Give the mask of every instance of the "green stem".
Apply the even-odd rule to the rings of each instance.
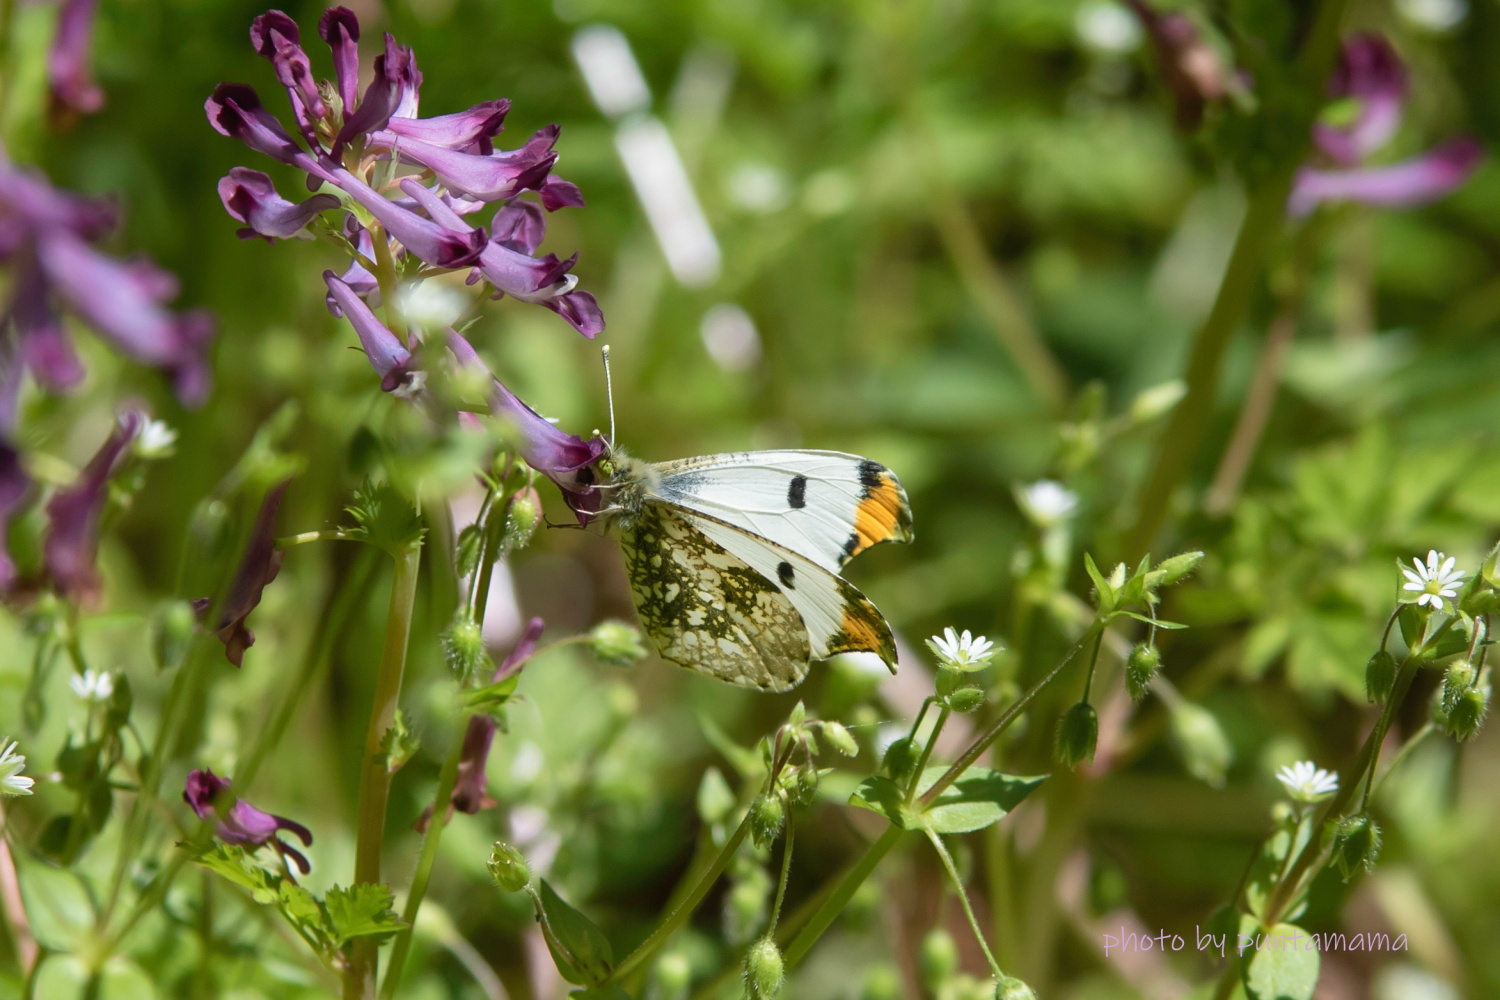
[[[940,857],[954,887],[974,935],[997,980],[1002,979],[1004,975],[988,944],[977,920],[955,864],[940,836],[930,829],[926,829],[926,834]]]
[[[381,879],[381,861],[391,774],[380,755],[380,743],[394,720],[403,679],[416,596],[421,547],[415,543],[396,555],[384,646],[362,758],[354,880],[356,884],[378,884]],[[346,1000],[360,1000],[374,995],[379,943],[367,937],[357,939],[350,947],[350,958],[343,991]]]
[[[393,1000],[399,985],[405,961],[409,952],[416,920],[426,892],[438,852],[442,834],[448,822],[450,801],[456,782],[463,749],[462,736],[455,742],[443,765],[434,797],[431,818],[425,833],[414,876],[401,917],[406,925],[395,938],[380,992],[381,1000]]]
[[[922,775],[930,758],[942,730],[951,714],[951,709],[945,705],[941,705],[939,714],[929,738],[924,746],[910,779],[906,794],[906,800],[909,804],[915,799]]]
[[[398,274],[385,232],[381,227],[373,227],[372,234],[376,258],[375,276],[381,292],[384,305],[386,324],[403,342],[407,342],[407,327],[400,306],[398,291]]]
[[[342,529],[327,529],[328,530],[302,532],[294,535],[280,537],[275,540],[275,548],[284,549],[294,546],[322,540],[359,540],[355,537]]]
[[[647,961],[690,917],[729,865],[750,829],[750,814],[748,813],[731,835],[708,871],[702,876],[684,901],[633,951],[617,966],[610,977],[609,982],[618,982]]]
[[[848,904],[857,890],[906,831],[891,824],[883,834],[868,847],[864,855],[849,869],[784,951],[785,963],[789,967],[800,961]]]
[[[929,805],[983,755],[988,749],[1016,720],[1026,708],[1088,644],[1102,634],[1106,622],[1097,618],[1050,671],[1006,709],[991,727],[978,737],[935,783],[922,796],[919,803],[924,807]]]
[[[770,920],[765,934],[770,937],[774,934],[782,909],[789,880],[790,866],[793,851],[795,834],[795,826],[788,808],[779,879]]]

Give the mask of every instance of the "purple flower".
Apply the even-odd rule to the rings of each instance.
[[[411,49],[399,45],[388,32],[385,36],[385,53],[374,60],[374,76],[357,108],[351,113],[346,106],[344,123],[334,140],[333,159],[338,159],[344,145],[359,136],[384,128],[393,115],[410,118],[416,117],[419,90],[422,77]]]
[[[319,180],[332,181],[328,167],[302,149],[285,130],[278,119],[263,108],[256,90],[243,84],[224,83],[216,87],[214,93],[205,103],[205,111],[212,126],[223,135],[238,139],[254,150],[286,164],[297,166]]]
[[[1125,0],[1139,18],[1152,42],[1163,79],[1173,93],[1176,109],[1176,125],[1184,131],[1195,130],[1201,122],[1207,105],[1224,98],[1229,91],[1228,75],[1218,53],[1204,38],[1197,25],[1189,15],[1181,11],[1159,11],[1144,0]]]
[[[331,48],[338,89],[346,115],[357,103],[357,90],[359,66],[357,42],[360,36],[360,28],[356,15],[346,7],[329,7],[320,18],[318,26],[319,35]]]
[[[386,198],[349,172],[341,168],[335,172],[336,182],[378,220],[390,235],[425,263],[440,267],[461,267],[473,263],[479,256],[485,244],[485,232],[467,226],[450,228],[432,220],[424,218]]]
[[[30,486],[30,481],[21,465],[19,452],[6,441],[0,438],[0,592],[8,590],[15,580],[15,566],[8,553],[7,542],[9,523],[20,507]]]
[[[431,170],[439,182],[451,190],[487,202],[510,198],[524,190],[536,190],[541,187],[558,156],[553,148],[560,130],[555,124],[540,130],[521,149],[487,155],[464,152],[412,138],[403,138],[390,132],[378,133],[372,137],[372,143],[393,150],[404,162],[416,164]]]
[[[300,34],[296,24],[289,16],[278,10],[271,10],[253,20],[250,31],[251,43],[259,54],[271,61],[278,80],[286,88],[297,119],[307,133],[311,132],[315,120],[323,118],[327,112],[312,73],[310,61],[300,42]]]
[[[380,305],[380,292],[378,280],[361,262],[360,257],[370,261],[374,259],[373,239],[369,231],[360,224],[350,215],[345,222],[345,234],[358,253],[344,274],[338,277],[371,307]],[[331,312],[337,308],[337,304],[331,293],[325,298]]]
[[[491,139],[503,129],[504,120],[511,107],[511,101],[502,98],[483,102],[465,111],[425,119],[392,117],[385,126],[391,145],[409,140],[416,140],[436,147],[487,154],[492,151]]]
[[[283,554],[275,545],[275,520],[290,479],[272,488],[264,498],[251,533],[245,553],[215,618],[213,630],[225,647],[226,658],[237,668],[242,667],[244,652],[255,643],[254,633],[245,625],[248,617],[261,601],[264,589],[278,576]],[[212,598],[205,597],[193,600],[192,605],[201,621],[214,609]]]
[[[278,238],[285,239],[302,235],[308,223],[321,212],[340,207],[338,198],[329,194],[317,194],[300,203],[294,203],[279,196],[270,177],[265,173],[244,167],[235,167],[219,182],[218,191],[223,204],[229,215],[247,224],[236,234],[242,239],[264,237],[269,243]]]
[[[583,207],[585,203],[581,192],[577,185],[549,173],[539,191],[543,205],[548,212],[556,211],[564,207]]]
[[[487,760],[497,728],[496,719],[480,712],[470,717],[465,731],[456,781],[450,801],[449,816],[455,810],[472,815],[483,809],[494,807],[498,803],[487,794]],[[534,654],[545,625],[543,618],[533,617],[528,623],[517,643],[493,674],[490,684],[498,684],[521,670],[529,658]],[[427,807],[415,826],[423,833],[431,819],[431,807]]]
[[[87,600],[97,593],[100,583],[96,566],[99,520],[108,497],[108,482],[121,467],[128,447],[144,421],[143,413],[129,410],[120,414],[117,425],[71,487],[57,492],[45,506],[49,524],[43,545],[43,553],[48,573],[57,588],[72,600]]]
[[[261,811],[230,792],[231,780],[217,776],[209,769],[195,769],[187,775],[183,799],[201,819],[216,819],[215,835],[226,843],[254,850],[268,844],[279,853],[290,857],[304,875],[310,873],[310,866],[304,855],[281,840],[277,835],[283,831],[293,834],[308,848],[313,842],[312,834],[305,826],[288,819]]]
[[[46,60],[53,112],[64,110],[84,114],[96,112],[103,106],[104,95],[93,79],[89,69],[94,22],[97,10],[97,0],[64,0],[59,9],[55,35]]]
[[[603,455],[607,446],[603,438],[597,437],[586,440],[565,432],[536,412],[494,377],[472,346],[462,335],[450,330],[448,334],[448,347],[461,366],[480,373],[492,381],[491,412],[509,422],[516,436],[516,446],[527,464],[552,479],[564,492],[564,497],[585,523],[597,508],[598,491],[595,487],[591,465]]]
[[[381,377],[381,388],[383,392],[405,391],[421,384],[411,367],[412,355],[400,339],[385,326],[352,288],[330,270],[323,273],[334,315],[346,318],[351,323],[372,366]]]
[[[1290,215],[1305,216],[1325,202],[1353,201],[1381,207],[1414,207],[1447,195],[1468,180],[1484,155],[1477,141],[1462,136],[1401,162],[1386,166],[1367,166],[1366,158],[1388,144],[1399,126],[1407,93],[1406,73],[1399,57],[1382,36],[1366,33],[1346,38],[1329,90],[1335,101],[1356,101],[1358,106],[1349,122],[1318,122],[1314,127],[1315,146],[1336,165],[1334,169],[1305,165],[1297,172],[1288,205]],[[1334,110],[1348,112],[1348,107],[1335,104]]]
[[[532,255],[545,237],[546,223],[541,207],[532,202],[516,200],[500,208],[494,215],[491,225],[491,240],[520,253]]]

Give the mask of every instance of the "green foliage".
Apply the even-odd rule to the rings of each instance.
[[[905,830],[929,829],[938,834],[964,833],[982,829],[996,823],[1046,780],[1046,776],[1018,777],[979,767],[971,767],[923,809],[907,801],[906,792],[891,779],[881,776],[865,779],[850,800],[851,805],[881,813],[893,824]],[[916,790],[919,795],[935,784],[948,768],[932,767],[924,771]]]
[[[591,920],[562,899],[543,878],[538,882],[539,890],[536,901],[546,943],[561,975],[569,982],[581,985],[601,985],[611,972],[614,962],[612,949],[602,932]]]

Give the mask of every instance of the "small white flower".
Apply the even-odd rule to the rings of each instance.
[[[21,774],[26,762],[26,756],[14,753],[17,745],[14,741],[7,743],[4,737],[0,739],[0,767],[0,795],[17,796],[32,794],[33,779]]]
[[[82,700],[91,703],[103,703],[108,701],[113,694],[114,686],[113,674],[108,672],[97,672],[91,669],[80,675],[75,674],[69,678],[69,685],[74,694]]]
[[[1401,568],[1408,582],[1402,586],[1404,591],[1421,592],[1415,603],[1421,605],[1429,605],[1434,609],[1441,609],[1445,598],[1455,598],[1465,575],[1464,571],[1455,569],[1456,559],[1436,550],[1429,550],[1425,564],[1413,557],[1415,571]]]
[[[1075,29],[1080,40],[1087,47],[1099,52],[1112,55],[1128,53],[1138,47],[1142,39],[1142,32],[1137,17],[1119,3],[1096,0],[1082,5],[1077,10],[1075,17]]]
[[[142,425],[133,443],[134,450],[140,457],[150,460],[162,459],[172,455],[177,437],[176,431],[164,421],[149,418]]]
[[[960,636],[950,627],[944,630],[943,636],[934,636],[927,640],[927,645],[938,658],[940,666],[966,672],[976,671],[986,666],[996,650],[996,645],[983,636],[974,636],[966,629]]]
[[[1079,499],[1077,494],[1053,480],[1041,480],[1020,488],[1017,492],[1018,501],[1024,513],[1040,527],[1050,527],[1070,518],[1077,510]]]
[[[1311,761],[1300,761],[1292,765],[1282,767],[1276,775],[1293,799],[1306,803],[1313,803],[1337,791],[1339,785],[1338,776],[1334,773],[1319,768]]]
[[[458,320],[469,307],[469,298],[446,282],[431,280],[419,280],[405,285],[399,292],[400,306],[407,320],[414,325],[425,330],[440,330]]]

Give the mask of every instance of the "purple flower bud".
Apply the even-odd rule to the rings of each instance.
[[[1151,39],[1163,80],[1172,91],[1176,108],[1176,125],[1184,131],[1194,130],[1200,125],[1207,104],[1223,98],[1228,92],[1227,74],[1218,53],[1204,38],[1197,25],[1190,16],[1180,11],[1160,11],[1144,0],[1125,0],[1141,21]]]
[[[87,600],[98,592],[99,582],[96,560],[99,520],[108,496],[107,486],[143,422],[143,414],[128,410],[120,414],[116,427],[70,488],[56,492],[45,507],[49,524],[43,545],[43,553],[48,573],[57,588],[72,600]]]
[[[356,257],[339,280],[351,288],[353,292],[371,306],[378,306],[381,301],[378,279]],[[370,233],[349,215],[345,224],[345,235],[354,245],[358,254],[369,261],[374,259],[373,239]],[[325,298],[328,308],[336,316],[343,316],[333,295],[330,291]]]
[[[522,149],[486,155],[462,152],[414,139],[401,138],[388,131],[371,136],[374,143],[391,148],[405,162],[416,164],[431,170],[439,182],[454,191],[485,201],[495,201],[512,197],[523,190],[540,188],[557,157],[552,148],[559,131],[556,125],[540,130]]]
[[[483,102],[465,111],[425,119],[393,117],[385,124],[385,131],[394,135],[385,135],[391,146],[398,140],[415,140],[451,150],[471,151],[487,154],[492,151],[491,139],[503,129],[504,120],[511,108],[511,102],[505,98]]]
[[[330,194],[317,194],[298,204],[282,198],[277,194],[272,179],[265,173],[245,167],[235,167],[218,183],[218,192],[226,211],[234,218],[247,224],[237,232],[241,240],[260,236],[273,243],[275,238],[287,239],[301,235],[309,222],[321,212],[340,207],[339,198]]]
[[[484,248],[485,236],[483,230],[456,227],[450,228],[420,216],[388,199],[346,170],[339,168],[334,172],[334,180],[384,226],[387,232],[418,258],[431,265],[442,267],[461,267],[475,262]]]
[[[300,32],[294,20],[280,10],[270,10],[252,20],[250,35],[252,44],[256,51],[271,62],[278,79],[287,90],[298,119],[305,127],[310,125],[312,120],[322,118],[327,112],[311,70],[310,60],[300,44]]]
[[[264,109],[255,90],[244,84],[222,83],[217,86],[213,94],[205,103],[205,110],[212,126],[223,135],[238,139],[251,148],[281,162],[296,166],[320,180],[331,181],[332,177],[327,168],[299,147],[274,115]]]
[[[412,357],[403,342],[378,319],[370,308],[351,287],[329,270],[322,275],[329,289],[329,295],[336,308],[331,309],[335,316],[343,316],[351,323],[372,366],[381,377],[381,391],[391,392],[411,386],[414,373],[410,368]]]
[[[496,415],[508,421],[517,435],[517,447],[527,464],[546,475],[568,494],[598,494],[587,468],[600,458],[606,449],[606,442],[599,436],[586,441],[563,431],[536,412],[494,377],[472,346],[462,335],[450,330],[448,334],[448,347],[460,365],[479,372],[492,382],[491,410]]]
[[[384,128],[393,115],[410,118],[416,117],[417,97],[422,77],[411,49],[398,44],[388,32],[385,36],[385,53],[374,60],[374,76],[357,108],[352,114],[346,109],[344,123],[337,135],[332,155],[335,160],[339,159],[343,146],[357,137]]]
[[[312,833],[304,826],[286,818],[266,813],[230,794],[231,780],[216,776],[210,769],[195,769],[187,776],[183,799],[201,819],[216,818],[215,836],[226,843],[253,849],[269,844],[277,851],[292,859],[304,875],[310,873],[310,865],[302,854],[279,839],[276,834],[284,830],[301,840],[304,846],[310,847],[313,841]]]
[[[97,0],[65,0],[59,9],[56,32],[46,61],[53,110],[66,109],[73,112],[87,114],[98,111],[103,106],[104,94],[92,78],[89,67],[94,23],[97,9]]]
[[[173,373],[179,395],[190,401],[201,400],[207,389],[208,373],[201,354],[212,335],[212,322],[206,313],[195,311],[175,316],[161,304],[175,295],[175,278],[142,261],[125,262],[100,254],[70,232],[59,230],[37,236],[37,255],[48,282],[86,323],[114,341],[128,355]]]
[[[546,221],[541,207],[530,201],[516,200],[501,207],[494,215],[491,225],[491,240],[517,252],[532,255],[545,237]]]
[[[1323,202],[1352,201],[1382,207],[1410,207],[1424,204],[1444,196],[1463,184],[1472,175],[1483,155],[1479,142],[1469,137],[1459,137],[1423,154],[1390,166],[1344,170],[1322,170],[1304,167],[1297,174],[1288,207],[1293,216],[1305,216]]]
[[[543,258],[527,256],[499,242],[490,241],[480,256],[477,268],[499,291],[530,303],[541,305],[555,312],[586,337],[591,339],[604,329],[604,318],[595,298],[590,293],[576,289],[577,278],[569,272],[576,262],[577,252],[564,261],[552,253]]]
[[[1314,125],[1314,138],[1320,149],[1342,166],[1355,166],[1387,143],[1399,127],[1408,89],[1407,75],[1399,56],[1383,36],[1373,33],[1359,33],[1344,40],[1338,65],[1329,83],[1329,95],[1335,99],[1355,99],[1361,103],[1355,120],[1346,126],[1336,126],[1320,122]]]
[[[261,602],[263,591],[278,575],[282,559],[282,552],[275,547],[275,519],[290,480],[286,480],[268,491],[257,515],[245,553],[216,616],[212,629],[225,646],[226,658],[237,668],[242,667],[244,652],[256,642],[254,634],[246,625],[247,617]],[[201,621],[213,610],[212,598],[204,597],[191,602]]]
[[[357,100],[359,64],[357,43],[360,36],[360,30],[357,16],[345,6],[330,7],[321,15],[318,26],[319,35],[331,48],[339,92],[344,105],[344,116],[351,114]]]
[[[20,359],[40,383],[54,390],[64,390],[77,384],[83,377],[83,369],[59,317],[52,307],[49,294],[50,289],[33,252],[28,250],[20,256],[16,269],[13,298],[9,315],[19,343]]]
[[[539,190],[543,206],[549,213],[564,207],[583,207],[585,203],[580,190],[576,185],[555,175],[549,174]]]
[[[21,506],[31,482],[22,467],[18,451],[4,439],[0,439],[0,593],[6,590],[14,583],[15,567],[8,553],[7,542],[9,523]]]
[[[65,228],[84,239],[95,240],[114,228],[118,221],[116,207],[107,200],[84,197],[54,188],[43,176],[16,168],[4,162],[0,151],[0,221],[0,230],[5,234],[0,240],[0,254],[10,254],[34,229]]]

